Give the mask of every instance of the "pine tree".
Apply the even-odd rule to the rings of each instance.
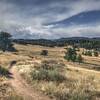
[[[65,59],[67,59],[69,61],[75,62],[76,60],[77,54],[75,48],[68,48],[67,52],[65,54]]]
[[[12,40],[11,42],[11,37],[12,37],[10,33],[4,32],[0,32],[0,48],[3,52],[8,51],[16,50],[13,48]]]

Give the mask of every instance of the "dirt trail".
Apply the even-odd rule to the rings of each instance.
[[[24,100],[51,100],[49,98],[45,96],[40,93],[39,93],[33,89],[32,90],[31,86],[28,85],[25,81],[18,73],[15,67],[16,66],[12,66],[10,70],[11,74],[12,72],[12,77],[9,81],[12,86],[16,92],[24,98]]]
[[[84,68],[76,67],[72,65],[67,64],[68,67],[74,69],[74,70],[78,70],[91,73],[100,74],[100,72],[99,71],[91,70]]]

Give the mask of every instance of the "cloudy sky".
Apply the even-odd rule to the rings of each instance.
[[[5,31],[10,32],[13,36],[15,38],[47,38],[51,39],[65,37],[75,37],[79,36],[90,37],[100,37],[100,0],[0,0],[0,31]]]

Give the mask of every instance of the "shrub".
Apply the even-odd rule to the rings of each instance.
[[[40,69],[39,71],[37,70],[33,70],[35,71],[31,72],[32,79],[35,80],[44,80],[48,77],[46,77],[48,73],[47,72],[46,70]]]
[[[34,70],[31,74],[33,80],[38,80],[39,81],[43,80],[46,81],[50,81],[61,82],[65,80],[65,77],[61,74],[55,70],[47,70],[42,68],[38,70]]]
[[[66,79],[63,75],[58,72],[54,70],[55,71],[48,71],[48,76],[49,80],[58,82],[62,82]]]
[[[4,68],[0,66],[0,75],[7,76],[8,76],[9,72],[8,69]]]
[[[87,51],[83,54],[87,56],[92,56],[92,51]]]
[[[60,69],[60,72],[62,70],[65,65],[65,64],[60,61],[52,60],[44,60],[41,65],[40,67],[47,70],[55,70],[56,68],[56,70]]]
[[[94,51],[94,56],[97,57],[99,56],[99,53],[96,51]]]
[[[81,55],[79,54],[77,57],[77,62],[82,63],[83,61],[83,59]]]
[[[48,50],[42,50],[41,55],[46,56],[48,55]]]

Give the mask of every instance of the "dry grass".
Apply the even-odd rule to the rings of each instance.
[[[16,93],[7,81],[7,78],[5,77],[0,77],[0,100],[23,100],[21,96],[18,96]]]
[[[19,71],[20,73],[22,69],[24,69],[24,71],[21,73],[24,78],[36,89],[43,92],[45,94],[51,97],[52,98],[56,98],[58,100],[99,100],[99,99],[98,95],[100,91],[100,87],[99,82],[100,84],[100,79],[99,77],[100,73],[95,71],[88,70],[83,68],[79,68],[75,67],[75,68],[71,65],[69,65],[62,67],[62,63],[63,62],[57,61],[58,60],[54,61],[57,63],[53,64],[52,62],[50,67],[48,63],[50,61],[51,63],[50,59],[47,63],[46,61],[45,67],[41,66],[43,64],[36,66],[34,67],[36,68],[32,68],[33,66],[31,68],[30,65],[31,64],[26,65],[28,64],[24,65],[24,67],[23,68],[18,65],[19,67]],[[35,79],[33,79],[29,73],[27,75],[27,71],[25,71],[28,65],[29,68],[30,66],[30,73],[34,71],[36,71],[38,73],[39,71],[35,69],[43,67],[45,70],[45,68],[51,70],[51,69],[55,70],[56,68],[56,66],[61,66],[61,71],[63,67],[64,70],[64,72],[62,72],[64,76],[65,78],[66,76],[66,80],[62,82],[58,83],[60,82],[51,81],[46,80],[47,77],[44,77],[42,81],[40,78],[41,76],[42,78],[42,74],[39,76],[35,77]],[[52,76],[53,78],[56,76]],[[44,72],[44,74],[43,77],[45,74]],[[58,64],[60,63],[60,65]],[[55,69],[54,67],[55,65]],[[58,71],[60,71],[59,69]],[[38,81],[37,79],[38,77]],[[54,68],[51,68],[52,67]]]
[[[83,56],[86,63],[80,64],[68,62],[63,59],[64,53],[67,50],[63,49],[66,47],[57,47],[53,48],[47,47],[38,46],[26,45],[17,45],[16,43],[15,47],[17,48],[18,52],[12,53],[6,52],[8,53],[1,53],[0,56],[0,64],[5,67],[8,67],[11,61],[15,60],[18,61],[17,66],[16,66],[20,73],[27,81],[29,83],[35,88],[40,91],[41,91],[45,94],[53,98],[55,98],[58,100],[99,100],[100,98],[100,72],[98,71],[91,70],[87,69],[92,67],[91,66],[96,68],[100,66],[100,57],[89,57]],[[40,66],[41,62],[41,61],[45,60],[49,61],[52,60],[56,60],[58,66],[58,62],[65,64],[65,68],[62,68],[62,65],[60,65],[62,69],[61,68],[62,72],[66,78],[66,81],[64,81],[58,84],[57,82],[51,81],[46,81],[42,80],[42,81],[33,80],[30,75],[31,71],[36,70],[35,65]],[[41,51],[45,49],[46,50],[48,50],[49,54],[45,57],[40,55]],[[33,56],[35,58],[35,62],[33,58]],[[13,99],[16,100],[21,100],[19,99]],[[3,80],[5,80],[4,77]],[[15,97],[17,98],[16,95]],[[20,98],[19,96],[18,98]],[[65,70],[62,70],[63,69]]]

